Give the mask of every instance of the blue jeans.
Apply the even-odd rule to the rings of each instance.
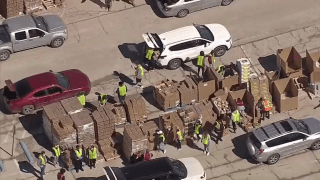
[[[43,179],[44,174],[45,176],[45,171],[46,167],[44,164],[44,166],[40,166],[41,174],[41,178]]]

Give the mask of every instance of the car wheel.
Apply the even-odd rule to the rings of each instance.
[[[182,18],[188,15],[189,11],[187,9],[183,9],[179,11],[177,15],[177,17]]]
[[[10,51],[6,50],[2,50],[1,52],[0,50],[0,61],[4,61],[8,59],[9,59],[10,55]]]
[[[55,39],[51,41],[51,47],[56,48],[61,47],[64,43],[64,39],[60,37],[56,38]]]
[[[316,142],[312,143],[311,148],[312,150],[316,150],[320,149],[320,141],[314,141]]]
[[[34,111],[35,110],[33,105],[26,105],[28,106],[24,106],[22,110],[22,113],[25,115],[32,114]]]
[[[169,68],[167,69],[174,70],[180,67],[181,65],[181,60],[179,59],[172,59],[173,60],[169,60],[171,61],[169,62],[167,67]]]
[[[271,165],[272,164],[273,164],[277,163],[280,157],[280,155],[278,154],[274,154],[272,155],[268,158],[267,163]]]
[[[214,49],[214,53],[215,57],[220,57],[224,55],[227,50],[228,49],[224,46],[219,46]]]
[[[230,5],[233,1],[234,0],[223,0],[221,4],[222,6],[226,6]]]

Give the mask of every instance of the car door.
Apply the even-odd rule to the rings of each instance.
[[[43,90],[39,90],[33,94],[33,103],[36,107],[37,108],[43,107],[44,106],[50,103],[50,99],[51,97],[48,93],[47,89],[41,89]]]
[[[266,144],[270,149],[267,150],[269,154],[270,155],[275,154],[279,154],[281,158],[281,156],[285,156],[289,154],[290,154],[291,148],[292,143],[291,143],[289,139],[289,135],[285,135],[274,139],[267,142],[266,143]]]
[[[13,35],[12,39],[14,40],[13,45],[14,52],[15,51],[20,51],[30,48],[28,39],[27,34],[27,32],[25,31],[21,31],[13,33]]]
[[[174,45],[170,47],[169,48],[169,49],[172,53],[172,58],[180,58],[184,61],[192,60],[194,57],[196,52],[195,51],[194,47],[196,46],[196,42],[194,41],[188,41],[184,42]]]
[[[48,93],[50,96],[50,103],[60,102],[58,101],[65,99],[69,97],[73,97],[71,96],[73,95],[65,91],[60,87],[56,86],[55,86],[48,88]]]
[[[45,37],[44,39],[45,34],[46,33],[38,29],[30,29],[27,31],[29,36],[30,48],[42,46],[47,44],[45,43],[47,43]]]
[[[202,0],[203,2],[203,4],[204,8],[208,8],[221,5],[222,1],[223,0]]]
[[[209,54],[213,49],[210,48],[210,42],[202,39],[198,39],[197,41],[196,39],[196,43],[195,52],[198,52],[201,53],[199,52],[204,51],[205,54]]]
[[[290,134],[290,141],[292,141],[291,152],[292,153],[306,149],[310,147],[311,145],[311,141],[309,140],[307,135],[297,132],[298,133],[294,133]]]
[[[191,12],[197,11],[203,9],[202,5],[203,3],[203,1],[201,0],[184,0],[184,3],[185,9],[188,9],[190,13]]]

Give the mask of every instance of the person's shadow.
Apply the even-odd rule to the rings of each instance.
[[[22,162],[18,162],[19,167],[20,171],[26,173],[30,173],[32,174],[39,179],[40,179],[40,171],[34,168],[29,162],[25,161],[20,161]]]
[[[116,71],[112,72],[114,73],[114,75],[118,76],[120,80],[121,81],[126,83],[130,85],[135,85],[134,81],[129,77],[122,73],[120,73]]]

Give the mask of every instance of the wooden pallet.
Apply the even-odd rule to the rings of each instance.
[[[43,5],[47,10],[53,8],[58,7],[54,4],[54,0],[42,0],[42,3]]]

